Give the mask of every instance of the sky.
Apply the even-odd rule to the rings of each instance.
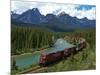
[[[64,0],[62,0],[62,2],[61,4],[61,2],[53,3],[52,2],[52,0],[51,3],[44,0],[44,3],[43,0],[42,1],[43,2],[37,2],[37,1],[41,1],[42,0],[38,0],[34,1],[35,0],[31,1],[33,0],[19,0],[21,1],[17,0],[12,0],[11,3],[11,11],[15,11],[16,13],[20,14],[24,12],[29,9],[36,8],[38,8],[41,14],[46,15],[49,13],[54,13],[52,14],[58,15],[60,13],[64,11],[66,13],[73,17],[76,17],[80,19],[86,17],[91,20],[96,19],[96,8],[94,2],[93,1],[95,0],[84,0],[85,1],[82,3],[81,2],[79,3],[80,2],[74,3],[75,1],[77,1],[78,1],[78,0],[75,0],[72,3],[69,2],[73,1],[73,0],[66,0],[67,1]],[[80,1],[84,1],[83,0],[79,0]],[[84,5],[85,4],[89,4],[88,5]],[[69,3],[70,3],[71,4],[67,4]],[[82,5],[79,4],[84,4]],[[48,0],[49,2],[50,0]],[[58,0],[60,1],[61,1],[61,0]],[[56,0],[53,0],[54,1]],[[75,4],[72,4],[73,3]],[[64,2],[65,1],[65,3]]]

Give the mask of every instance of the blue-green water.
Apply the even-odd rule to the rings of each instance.
[[[22,69],[20,68],[24,68],[28,67],[33,64],[37,64],[39,60],[40,56],[40,54],[38,53],[34,54],[29,54],[20,56],[16,58],[15,57],[16,63],[16,64],[18,67],[18,68]]]
[[[29,54],[27,54],[19,56],[15,58],[16,64],[18,67],[18,68],[22,69],[20,68],[25,68],[29,67],[29,66],[34,64],[34,65],[38,63],[40,58],[41,53],[37,52],[39,53]],[[64,40],[62,39],[58,39],[55,43],[53,47],[45,51],[44,53],[46,53],[50,52],[48,53],[52,52],[64,50],[66,48],[72,47],[75,46],[68,43]]]

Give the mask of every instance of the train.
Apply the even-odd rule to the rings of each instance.
[[[72,54],[76,54],[77,52],[82,51],[85,47],[86,49],[86,43],[85,39],[81,38],[81,39],[78,44],[70,46],[71,47],[66,47],[62,50],[52,51],[46,53],[42,53],[40,57],[38,65],[39,63],[40,66],[44,66],[43,67],[55,62],[58,60],[63,59],[61,58],[66,58],[72,55]]]

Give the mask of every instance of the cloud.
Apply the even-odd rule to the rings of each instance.
[[[87,5],[82,5],[68,4],[62,4],[52,3],[48,3],[34,2],[28,2],[24,1],[26,2],[18,1],[11,1],[12,3],[11,2],[11,7],[12,11],[16,11],[15,12],[20,14],[25,11],[29,9],[36,8],[38,8],[41,14],[45,15],[49,13],[53,13],[53,14],[57,15],[62,12],[64,11],[65,13],[69,14],[69,15],[74,17],[74,16],[81,19],[81,18],[88,17],[86,18],[93,20],[91,19],[95,19],[96,7],[92,5],[93,6]]]
[[[61,3],[65,3],[78,4],[85,4],[92,5],[96,5],[96,1],[94,0],[16,0],[19,1],[35,1],[46,2],[50,2]],[[12,0],[12,1],[13,1],[14,0]]]
[[[48,13],[54,13],[54,11],[56,15],[56,11],[62,8],[58,5],[56,4],[46,3],[42,6],[38,7],[40,10],[41,14],[46,15]]]
[[[92,8],[89,10],[85,10],[77,11],[78,15],[77,16],[78,18],[82,18],[87,17],[87,18],[92,20],[95,19],[96,19],[96,11],[94,10],[96,10],[94,6],[93,8]]]
[[[14,11],[18,13],[19,14],[20,14],[25,11],[29,9],[36,8],[40,5],[39,3],[35,2],[28,2],[24,1],[26,2],[20,1],[11,1],[11,11]]]

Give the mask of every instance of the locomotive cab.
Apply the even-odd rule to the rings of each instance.
[[[46,55],[41,54],[39,62],[40,67],[41,66],[45,66],[46,60]]]
[[[53,52],[52,52],[41,54],[39,62],[40,67],[41,66],[46,66],[56,61],[61,59],[61,57],[62,59],[64,54],[62,53],[65,51],[55,51]]]

